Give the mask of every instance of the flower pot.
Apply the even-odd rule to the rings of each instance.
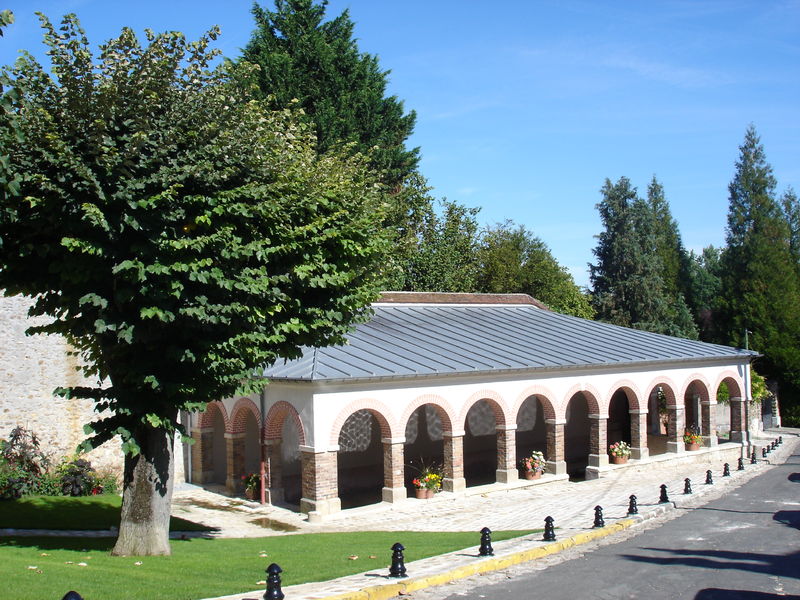
[[[685,443],[685,447],[687,451],[696,451],[700,449],[700,447],[699,443]]]
[[[253,488],[245,488],[245,495],[246,499],[250,500],[254,500],[256,496],[256,490]]]
[[[538,471],[525,471],[524,475],[526,480],[536,480],[540,478],[542,474],[542,472]]]
[[[625,456],[613,456],[613,455],[609,457],[611,464],[619,465],[622,464],[626,464],[628,461],[629,457]]]
[[[434,491],[426,488],[416,488],[415,491],[415,497],[418,499],[431,499],[434,495]]]

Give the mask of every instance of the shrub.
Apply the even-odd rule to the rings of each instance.
[[[63,496],[61,476],[57,471],[48,471],[37,478],[34,483],[32,493],[44,496]]]
[[[39,441],[36,434],[20,426],[16,426],[11,432],[8,440],[0,440],[0,499],[16,499],[28,494],[37,493],[37,481],[46,471],[50,463],[49,458],[41,449]]]
[[[119,483],[117,475],[111,470],[106,469],[97,473],[97,477],[95,489],[99,489],[98,493],[107,494],[117,494],[119,490]]]
[[[91,463],[84,459],[77,458],[66,462],[60,465],[58,470],[60,474],[62,493],[66,496],[84,496],[94,493],[97,486],[97,474],[92,468]]]

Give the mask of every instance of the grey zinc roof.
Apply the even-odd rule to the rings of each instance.
[[[473,374],[505,371],[635,365],[642,363],[721,359],[745,359],[756,354],[750,351],[656,334],[568,316],[529,305],[395,305],[375,304],[373,318],[359,326],[348,337],[349,344],[322,348],[306,348],[299,359],[276,364],[264,370],[264,376],[274,380],[302,380],[313,381],[425,376],[440,374]]]

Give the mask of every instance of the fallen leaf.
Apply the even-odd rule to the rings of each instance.
[[[36,566],[28,566],[27,569],[30,570],[35,570],[39,568]]]
[[[49,554],[47,553],[41,553],[40,556],[49,556]]]
[[[77,563],[78,566],[84,566],[82,567],[88,566],[88,564],[84,562]]]
[[[356,555],[351,555],[347,557],[350,560],[357,560],[359,557]]]
[[[136,566],[141,566],[143,564],[142,561],[137,561],[133,564]]]
[[[256,585],[260,585],[261,586],[266,585],[266,581],[265,580],[261,580],[257,582],[256,581]]]
[[[73,561],[65,561],[65,564],[74,564]]]
[[[375,555],[370,555],[369,558],[371,559],[375,559],[378,557]]]

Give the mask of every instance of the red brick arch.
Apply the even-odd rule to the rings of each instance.
[[[331,430],[330,444],[334,446],[338,445],[340,433],[343,426],[346,421],[351,415],[360,410],[368,410],[377,420],[381,429],[381,434],[382,438],[392,438],[397,437],[396,433],[397,427],[385,416],[392,414],[388,407],[380,401],[373,399],[366,398],[354,401],[345,407],[339,414],[333,424]]]
[[[683,406],[683,401],[682,396],[680,405],[677,404],[676,399],[675,391],[677,387],[673,381],[669,378],[664,376],[658,376],[647,386],[648,393],[647,394],[648,401],[653,391],[657,386],[661,386],[666,397],[667,407]]]
[[[223,403],[220,401],[214,401],[207,404],[205,411],[200,414],[198,427],[202,429],[207,428],[212,428],[213,426],[214,414],[217,413],[221,414],[225,425],[225,432],[230,434],[230,421],[226,410]]]
[[[459,422],[464,428],[469,410],[478,402],[485,399],[491,407],[494,413],[497,426],[504,426],[511,420],[507,418],[508,410],[505,402],[501,395],[492,390],[485,389],[477,392],[471,395],[463,406],[459,418]]]
[[[540,385],[534,385],[525,389],[518,397],[512,410],[512,414],[514,417],[515,424],[518,420],[520,411],[524,402],[530,397],[535,396],[540,400],[543,410],[545,419],[556,419],[556,413],[552,399],[556,396],[547,388]]]
[[[616,382],[611,388],[608,395],[605,400],[606,413],[610,405],[611,400],[616,392],[622,390],[626,395],[629,405],[629,410],[642,410],[642,395],[637,385],[633,382],[627,379]],[[644,407],[646,410],[647,406]]]
[[[409,420],[414,412],[418,408],[427,404],[434,406],[439,417],[442,423],[443,432],[450,434],[453,430],[452,424],[455,416],[455,412],[447,400],[440,396],[432,394],[426,394],[416,398],[407,405],[401,418],[399,424],[404,433]]]
[[[716,399],[717,394],[722,383],[727,383],[730,397],[743,397],[742,391],[745,387],[739,375],[732,371],[725,371],[717,377],[716,383],[713,389],[714,391],[714,399]]]
[[[586,399],[588,407],[588,414],[593,415],[601,415],[599,400],[602,397],[597,389],[590,384],[585,383],[581,383],[573,386],[564,396],[562,407],[563,413],[562,418],[566,418],[566,409],[569,403],[578,392],[583,393]]]
[[[270,440],[280,440],[282,436],[283,425],[286,418],[291,418],[295,425],[298,432],[299,444],[306,445],[306,436],[304,428],[298,412],[293,405],[285,401],[278,401],[269,409],[265,418],[264,423],[263,436],[265,441]]]
[[[685,395],[693,384],[697,384],[695,387],[699,392],[702,401],[709,401],[710,386],[706,378],[702,375],[698,373],[694,373],[689,377],[686,380],[679,396],[681,399],[685,398]]]
[[[230,428],[230,434],[245,433],[247,415],[251,415],[255,418],[259,431],[261,431],[261,417],[259,409],[251,399],[242,397],[238,400],[233,407]]]

